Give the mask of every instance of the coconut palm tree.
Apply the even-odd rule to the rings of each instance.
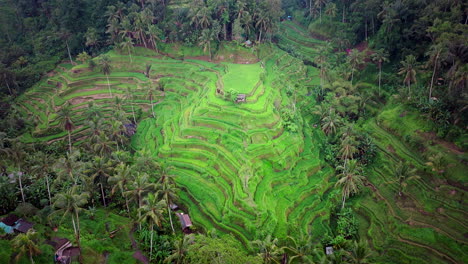
[[[114,151],[114,147],[117,143],[109,139],[105,132],[101,131],[98,137],[96,137],[96,142],[92,145],[92,149],[96,155],[98,155],[102,157],[109,157],[112,152]]]
[[[161,199],[165,201],[167,205],[167,211],[169,216],[171,227],[174,234],[175,232],[174,227],[173,225],[171,212],[170,207],[171,204],[175,202],[178,198],[177,193],[179,190],[176,186],[174,181],[172,175],[168,174],[166,169],[165,166],[161,166],[161,173],[159,183],[161,187],[158,191],[158,193],[161,198]]]
[[[32,264],[34,264],[33,256],[41,254],[41,252],[38,245],[36,244],[38,239],[38,234],[34,229],[30,229],[25,233],[19,234],[11,240],[11,244],[14,250],[17,254],[15,257],[16,262],[19,262],[22,256],[27,255],[29,258]]]
[[[3,150],[6,152],[6,153],[9,160],[13,162],[14,167],[16,170],[13,175],[17,177],[21,195],[23,203],[25,202],[25,198],[23,185],[22,178],[25,174],[23,170],[24,170],[24,166],[26,159],[27,154],[26,150],[26,146],[20,141],[17,139],[13,139],[15,140],[7,140],[9,141],[11,145],[9,148]]]
[[[330,18],[330,22],[332,18],[336,17],[337,12],[337,8],[336,4],[331,2],[332,3],[328,3],[326,7],[325,14],[327,14]]]
[[[109,56],[105,55],[103,55],[100,60],[99,63],[101,66],[101,72],[106,75],[108,86],[110,96],[112,99],[112,92],[110,87],[109,76],[112,70],[112,68]]]
[[[126,101],[130,103],[132,111],[132,115],[134,124],[138,123],[136,122],[136,118],[135,114],[134,105],[133,100],[134,102],[133,94],[130,87],[127,87],[127,90]]]
[[[405,76],[403,80],[403,82],[408,88],[408,96],[411,97],[411,84],[417,82],[416,77],[416,59],[413,55],[409,55],[405,57],[405,60],[401,61],[401,67],[399,70],[398,74],[403,75]]]
[[[310,237],[305,235],[301,231],[300,236],[297,237],[287,236],[288,246],[281,247],[287,255],[288,253],[288,263],[313,263],[313,259],[314,247],[313,243],[310,241]]]
[[[153,239],[153,233],[154,225],[158,226],[158,228],[162,228],[162,223],[164,220],[163,214],[166,203],[164,200],[160,200],[157,195],[155,195],[152,193],[148,193],[146,197],[143,200],[143,205],[138,209],[139,213],[143,212],[143,215],[139,219],[139,221],[143,221],[148,223],[150,227],[150,260],[152,259]]]
[[[341,159],[345,161],[353,158],[353,155],[357,153],[358,151],[358,149],[356,147],[357,143],[354,138],[353,136],[347,136],[342,140],[341,141],[339,153]]]
[[[54,200],[53,206],[58,209],[52,214],[62,214],[61,221],[67,216],[70,216],[74,230],[76,238],[77,245],[80,246],[80,230],[79,213],[84,210],[83,206],[88,203],[89,194],[86,192],[81,192],[78,190],[78,186],[74,185],[66,192],[55,195]]]
[[[72,180],[76,186],[78,180],[83,173],[84,169],[84,164],[81,160],[81,155],[80,151],[76,150],[71,153],[67,153],[66,157],[60,157],[52,166],[53,171],[56,173],[57,177],[53,184],[54,185],[58,184],[60,181],[67,180]]]
[[[135,178],[134,179],[128,186],[128,190],[124,192],[124,195],[130,197],[130,200],[134,200],[137,204],[137,208],[141,208],[143,205],[143,196],[149,192],[153,192],[157,189],[155,184],[150,182],[149,181],[149,174],[145,173],[136,172]],[[138,219],[142,218],[141,217],[141,211],[138,211]],[[136,168],[132,167],[132,171]],[[140,227],[141,229],[141,225],[140,223]]]
[[[341,171],[337,176],[339,179],[335,185],[336,186],[342,186],[342,208],[344,208],[345,203],[346,199],[350,197],[351,195],[359,193],[360,189],[363,185],[365,180],[365,177],[361,175],[361,170],[358,165],[356,160],[348,160],[350,161],[345,161],[343,165],[337,167],[337,171]]]
[[[51,172],[52,174],[53,168],[52,169],[53,162],[53,158],[47,154],[41,151],[39,151],[34,153],[33,157],[34,163],[31,168],[32,172],[36,174],[40,178],[45,178],[46,182],[47,191],[48,191],[49,204],[51,204],[52,199],[51,197],[51,193],[49,179]]]
[[[283,252],[283,250],[277,246],[278,240],[277,238],[272,239],[271,235],[269,233],[264,240],[256,240],[252,242],[253,245],[257,247],[260,253],[258,255],[262,257],[265,264],[266,263],[281,263],[278,261],[279,255],[280,257]]]
[[[352,49],[347,58],[347,60],[349,64],[351,67],[351,83],[353,82],[354,74],[355,70],[361,65],[364,63],[363,57],[362,53],[358,50],[356,49]]]
[[[66,130],[68,134],[69,152],[70,153],[72,152],[71,135],[71,131],[73,130],[74,126],[72,119],[72,111],[71,104],[68,102],[61,107],[57,114],[59,121],[60,125]]]
[[[320,17],[320,24],[322,21],[322,6],[324,5],[329,1],[327,0],[313,0],[315,1],[314,4],[318,9],[319,7]]]
[[[356,264],[364,264],[371,263],[370,259],[368,259],[372,256],[372,252],[369,249],[368,245],[365,244],[361,242],[359,244],[356,240],[352,245],[351,250],[346,252],[349,263]]]
[[[194,234],[190,234],[182,237],[174,241],[174,248],[171,255],[168,256],[164,261],[164,263],[169,263],[180,264],[184,263],[185,256],[187,255],[189,246],[194,243],[195,239]]]
[[[162,33],[162,32],[157,25],[152,24],[150,25],[149,25],[147,30],[146,33],[148,35],[150,43],[156,51],[157,52],[159,52],[157,43],[161,41],[160,37],[159,37]]]
[[[337,114],[336,113],[334,108],[330,108],[327,113],[323,118],[321,122],[322,128],[326,135],[333,134],[335,134],[337,130],[342,123],[342,121],[339,115]]]
[[[407,186],[408,182],[411,180],[419,179],[421,177],[416,174],[417,172],[416,168],[411,168],[408,164],[403,162],[404,161],[399,161],[398,163],[393,166],[392,171],[399,185],[399,196],[402,196],[402,194]]]
[[[429,58],[427,65],[428,67],[433,66],[433,70],[430,87],[429,90],[429,99],[433,98],[432,97],[432,94],[434,81],[436,74],[437,68],[440,67],[441,63],[441,59],[440,58],[441,56],[445,51],[444,45],[434,45],[430,46],[430,47],[426,54]]]
[[[128,186],[134,179],[133,175],[132,174],[131,167],[121,162],[116,168],[115,171],[116,173],[109,177],[109,183],[113,186],[111,190],[111,192],[113,195],[118,188],[121,192],[122,198],[123,196],[125,200],[125,204],[127,211],[128,215],[130,212],[128,198],[124,193],[124,192],[128,190]]]
[[[388,54],[385,50],[381,49],[377,50],[371,56],[372,61],[377,64],[379,70],[378,81],[379,86],[378,91],[379,96],[380,96],[381,86],[382,66],[384,62],[388,62]]]
[[[86,171],[88,175],[89,175],[93,178],[98,180],[98,184],[100,185],[101,195],[104,207],[106,207],[107,206],[106,201],[105,189],[105,185],[107,185],[107,180],[113,172],[114,164],[110,159],[104,157],[100,157],[96,156],[89,164],[89,166]]]
[[[119,44],[119,49],[123,51],[126,50],[130,58],[130,62],[132,63],[133,62],[132,57],[132,52],[134,48],[132,39],[128,37],[124,37],[126,38],[121,42]]]

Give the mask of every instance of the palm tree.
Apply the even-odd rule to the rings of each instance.
[[[337,166],[337,170],[341,172],[337,176],[339,179],[335,185],[335,186],[342,185],[342,208],[344,208],[345,203],[346,199],[350,197],[351,195],[359,193],[361,186],[363,186],[365,179],[365,177],[361,175],[361,171],[358,165],[356,160],[350,160],[346,162],[341,166]]]
[[[76,186],[78,180],[83,173],[84,167],[84,163],[80,159],[81,155],[80,151],[76,150],[71,153],[67,153],[67,155],[58,159],[53,165],[52,169],[56,173],[57,177],[53,184],[54,185],[58,184],[60,181],[67,180],[72,180]]]
[[[330,18],[330,22],[332,18],[336,17],[337,11],[337,7],[335,3],[328,3],[326,7],[325,14],[327,14]]]
[[[136,122],[136,118],[135,114],[133,100],[134,102],[133,94],[130,87],[127,87],[127,90],[126,101],[130,103],[132,111],[132,115],[134,124],[138,123]]]
[[[149,37],[150,44],[152,44],[153,48],[157,51],[155,52],[159,52],[157,42],[160,42],[161,40],[159,36],[163,33],[162,32],[157,25],[152,24],[148,26],[148,29],[146,33]]]
[[[425,54],[429,56],[429,59],[427,63],[427,66],[433,66],[433,72],[431,80],[431,82],[429,90],[429,101],[432,97],[432,94],[434,81],[436,74],[437,67],[439,67],[441,63],[440,58],[441,55],[444,51],[444,46],[442,45],[432,45],[429,50],[429,51]]]
[[[126,196],[130,196],[130,200],[135,200],[139,209],[143,206],[143,196],[148,193],[156,190],[156,186],[154,183],[150,183],[149,181],[149,177],[147,173],[141,173],[137,172],[135,176],[135,178],[128,186],[128,190],[124,192],[125,197]],[[142,218],[141,217],[141,211],[138,211],[138,219]],[[131,170],[134,170],[133,166]]]
[[[252,244],[257,246],[259,251],[260,251],[259,255],[263,258],[264,263],[279,263],[278,258],[283,252],[283,250],[277,246],[278,240],[277,238],[272,239],[271,235],[269,233],[264,240],[256,240],[252,242]]]
[[[174,241],[174,248],[171,255],[167,257],[164,261],[164,263],[169,263],[180,264],[184,263],[184,259],[188,252],[188,248],[195,240],[194,234],[190,234],[182,237]]]
[[[337,115],[334,108],[330,108],[327,113],[323,118],[321,122],[322,126],[322,130],[324,131],[326,135],[333,134],[335,134],[338,128],[342,123],[341,119],[338,114]]]
[[[158,196],[148,192],[147,197],[144,198],[143,202],[144,202],[143,206],[138,209],[139,213],[144,212],[144,213],[139,219],[139,221],[143,220],[149,224],[150,228],[151,235],[150,242],[150,260],[152,259],[153,239],[153,229],[156,224],[160,229],[162,226],[162,221],[164,220],[163,215],[164,210],[166,203],[164,200],[159,200]]]
[[[346,252],[349,260],[350,262],[348,263],[357,264],[364,264],[371,263],[369,259],[372,255],[372,253],[369,249],[367,244],[362,243],[358,243],[356,240],[352,245],[351,250]]]
[[[52,200],[51,195],[49,179],[49,177],[52,171],[53,159],[47,154],[41,151],[35,153],[34,154],[33,158],[35,163],[31,168],[32,172],[36,173],[39,177],[44,177],[46,181],[46,185],[48,193],[49,203],[50,205]]]
[[[326,4],[328,0],[315,0],[314,5],[319,8],[320,16],[320,24],[322,21],[322,5],[325,5]]]
[[[394,176],[396,177],[396,181],[398,181],[399,185],[399,196],[402,196],[402,194],[407,186],[408,182],[408,181],[418,179],[421,177],[417,175],[416,176],[417,170],[415,168],[411,168],[408,164],[403,162],[404,161],[400,161],[395,165],[393,166],[392,171]]]
[[[126,138],[124,134],[125,130],[126,130],[122,122],[118,120],[114,119],[111,119],[109,124],[108,129],[109,138],[114,141],[116,142],[117,150],[119,150],[119,142],[121,143],[122,147],[126,146],[124,141]]]
[[[361,52],[358,52],[360,51],[356,49],[352,49],[347,58],[348,63],[351,65],[351,83],[353,82],[354,74],[354,72],[356,69],[357,68],[364,63],[363,56]]]
[[[100,157],[96,157],[95,156],[87,170],[88,174],[93,178],[98,180],[100,186],[103,204],[105,208],[107,206],[106,203],[104,188],[104,184],[106,186],[107,178],[109,178],[113,171],[114,163],[109,159],[104,157]]]
[[[384,62],[388,62],[388,54],[385,50],[381,49],[377,50],[372,54],[372,58],[371,56],[373,62],[377,63],[379,71],[378,79],[379,89],[378,91],[380,97],[381,86],[382,66],[382,65]]]
[[[34,229],[30,229],[26,233],[18,234],[16,237],[12,239],[11,244],[14,250],[17,254],[15,257],[16,263],[20,260],[23,255],[28,255],[30,260],[32,264],[34,263],[33,256],[40,254],[41,252],[38,245],[36,243],[38,238],[38,234],[37,233]]]
[[[109,138],[102,130],[97,138],[96,136],[96,141],[92,146],[92,148],[95,154],[100,156],[103,157],[108,157],[114,151],[114,147],[116,144],[116,142],[109,140]]]
[[[356,147],[357,144],[353,136],[346,136],[341,142],[341,147],[339,151],[340,157],[341,159],[346,161],[347,160],[352,159],[354,154],[355,154],[359,151],[358,150]]]
[[[405,76],[402,82],[408,86],[408,96],[411,97],[411,83],[416,83],[416,58],[412,55],[406,55],[405,60],[401,61],[401,67],[399,70],[398,74],[403,75]]]
[[[106,75],[110,96],[112,99],[112,92],[110,86],[109,78],[109,74],[111,73],[112,68],[109,57],[107,55],[103,55],[100,60],[99,63],[101,66],[101,72]]]
[[[288,243],[288,246],[281,247],[290,257],[288,260],[288,263],[313,263],[312,256],[313,251],[314,253],[314,246],[311,242],[309,236],[304,235],[301,231],[300,236],[296,237],[288,236],[287,238],[290,243]]]
[[[66,130],[68,134],[69,148],[69,153],[73,152],[72,151],[71,136],[71,131],[73,130],[74,126],[72,119],[72,111],[71,104],[68,102],[64,104],[64,105],[57,114],[58,116],[60,125]]]
[[[81,208],[88,203],[89,194],[86,192],[78,192],[78,186],[74,185],[65,193],[60,193],[55,196],[54,199],[55,200],[53,204],[55,208],[59,208],[52,214],[62,214],[61,221],[68,215],[71,217],[72,223],[74,230],[78,247],[79,247],[80,243],[80,232],[79,213],[85,209]]]
[[[109,177],[109,183],[113,185],[111,192],[113,195],[118,188],[121,192],[122,198],[123,196],[125,200],[125,204],[127,211],[127,213],[131,213],[130,212],[128,201],[128,197],[123,193],[128,190],[128,186],[130,182],[134,180],[130,166],[126,165],[125,164],[121,162],[115,169],[116,173]]]
[[[166,166],[161,166],[160,174],[160,178],[159,182],[161,186],[160,190],[157,191],[160,196],[166,203],[171,226],[173,233],[175,233],[174,227],[173,225],[171,213],[170,206],[173,202],[174,203],[178,198],[176,193],[180,190],[176,187],[173,177],[173,176],[168,174]]]
[[[123,50],[127,50],[128,54],[129,54],[131,63],[133,62],[132,59],[132,54],[133,48],[134,48],[132,39],[128,37],[126,37],[123,41],[119,43],[119,47],[123,52]]]
[[[20,141],[17,139],[13,140],[9,140],[11,144],[11,146],[4,151],[7,153],[8,157],[13,163],[16,170],[14,173],[14,176],[18,177],[18,182],[20,190],[23,203],[25,202],[25,197],[23,187],[22,176],[26,175],[25,174],[23,170],[25,168],[22,168],[26,160],[26,158],[27,154],[25,150],[26,146]]]

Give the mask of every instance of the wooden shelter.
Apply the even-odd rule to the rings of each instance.
[[[189,230],[192,225],[191,219],[190,218],[188,214],[180,213],[176,213],[176,214],[179,218],[182,228],[183,231]]]
[[[31,223],[23,219],[19,219],[16,223],[15,227],[13,228],[17,231],[22,233],[26,233],[33,227],[33,223]]]
[[[238,94],[237,96],[236,103],[245,102],[246,102],[246,94]]]

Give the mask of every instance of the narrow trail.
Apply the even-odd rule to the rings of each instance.
[[[136,242],[133,235],[138,225],[134,224],[129,233],[129,237],[131,241],[132,247],[132,248],[135,252],[133,255],[134,258],[138,260],[142,263],[145,264],[149,264],[149,261],[147,257],[140,251]]]

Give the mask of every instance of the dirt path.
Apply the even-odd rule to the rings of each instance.
[[[130,231],[129,233],[130,241],[131,239],[132,248],[135,252],[134,251],[133,257],[138,260],[142,263],[145,264],[149,264],[149,260],[148,259],[138,248],[138,246],[134,238],[133,233],[134,233],[136,229],[136,225],[134,225]]]

